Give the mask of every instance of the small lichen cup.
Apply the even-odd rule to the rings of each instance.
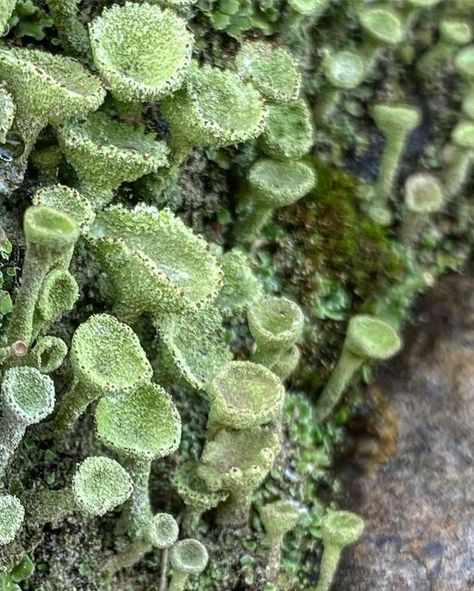
[[[406,179],[405,186],[405,207],[400,234],[403,242],[408,245],[412,244],[420,237],[423,227],[429,216],[442,210],[445,202],[444,190],[440,182],[434,175],[424,172],[412,174]]]
[[[127,395],[103,397],[98,403],[95,414],[97,435],[102,442],[121,456],[133,479],[134,488],[130,504],[127,508],[128,525],[134,537],[146,539],[146,534],[153,522],[153,515],[150,504],[149,489],[149,480],[152,462],[175,452],[179,445],[181,436],[181,420],[170,396],[159,385],[146,382],[141,382]]]
[[[86,410],[91,403],[103,396],[113,393],[127,394],[139,383],[152,377],[152,369],[136,335],[129,327],[108,314],[97,314],[92,316],[77,329],[72,338],[70,357],[74,375],[73,385],[62,398],[52,426],[53,433],[59,435],[71,429],[77,420]]]
[[[346,511],[332,511],[323,519],[322,530],[322,538],[324,547],[318,582],[315,591],[329,591],[339,562],[342,550],[347,546],[356,542],[362,534],[364,529],[364,522],[360,517],[353,513]]]
[[[208,386],[206,390],[210,405],[208,424],[208,431],[211,438],[220,428],[243,429],[248,429],[269,423],[277,423],[281,417],[282,409],[286,392],[284,387],[279,378],[262,365],[246,361],[232,361],[222,367],[216,374]]]
[[[178,542],[171,548],[170,555],[170,561],[173,568],[173,573],[168,587],[168,591],[184,591],[188,580],[191,574],[200,574],[206,567],[209,559],[207,550],[201,542],[195,539],[188,538]]]
[[[198,468],[198,473],[211,491],[224,491],[228,493],[227,499],[219,505],[217,519],[222,525],[245,526],[248,520],[254,490],[259,486],[268,474],[281,447],[281,441],[274,429],[261,427],[246,430],[234,431],[227,429],[223,429],[218,432],[214,439],[207,441],[201,458],[201,462]]]
[[[25,366],[11,367],[5,372],[1,386],[1,393],[2,415],[0,423],[0,478],[2,478],[10,460],[23,438],[27,428],[31,425],[39,423],[53,412],[55,400],[55,390],[53,381],[47,376],[42,374],[36,368]]]
[[[79,228],[72,218],[65,214],[45,206],[34,206],[27,209],[24,216],[24,230],[26,246],[26,253],[22,273],[22,283],[16,296],[9,331],[9,342],[22,341],[29,345],[33,339],[34,321],[34,316],[40,292],[48,272],[57,266],[61,266],[70,260],[72,251],[79,235]]]
[[[71,513],[77,511],[89,518],[101,516],[125,503],[132,493],[132,481],[127,471],[116,460],[103,456],[90,456],[79,464],[72,479],[71,485],[59,490],[53,490],[41,489],[28,494],[27,513],[38,527],[48,523],[58,523]]]
[[[297,364],[299,355],[295,353],[294,346],[302,334],[304,323],[304,316],[298,305],[292,301],[283,297],[265,296],[248,308],[247,318],[250,331],[256,342],[256,349],[252,357],[253,362],[261,364],[273,371],[282,379],[287,377],[286,371],[291,368],[288,363],[290,359],[295,359]],[[283,367],[288,369],[282,374]]]
[[[447,199],[452,198],[461,193],[469,179],[474,158],[474,122],[467,120],[463,120],[456,125],[451,135],[452,143],[450,156],[444,171],[443,182]]]
[[[236,232],[238,241],[246,243],[252,240],[267,223],[276,209],[293,204],[311,191],[316,183],[316,176],[313,168],[304,162],[298,161],[280,161],[268,159],[261,159],[252,165],[247,175],[248,191],[244,196],[248,205],[238,225]]]
[[[341,354],[330,378],[316,404],[315,415],[318,423],[325,421],[332,413],[340,401],[354,374],[364,362],[369,360],[382,361],[394,356],[401,349],[401,341],[399,336],[392,326],[383,320],[374,316],[366,315],[356,315],[350,320]]]
[[[283,542],[285,535],[294,528],[301,514],[301,509],[295,502],[288,500],[280,500],[274,502],[265,504],[259,508],[259,514],[265,530],[268,549],[268,562],[266,571],[270,580],[273,580],[278,574],[280,567]]]

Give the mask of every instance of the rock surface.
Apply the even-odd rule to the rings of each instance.
[[[375,435],[359,441],[355,458],[341,469],[341,478],[349,496],[340,504],[359,513],[366,521],[366,531],[360,542],[345,553],[333,589],[344,591],[474,591],[474,278],[456,276],[442,280],[420,305],[421,312],[414,327],[405,336],[405,349],[402,355],[380,372],[372,394],[374,399],[390,401],[380,414],[386,418],[379,430],[379,440],[394,453],[388,461],[368,475],[361,473],[362,460],[374,447]]]

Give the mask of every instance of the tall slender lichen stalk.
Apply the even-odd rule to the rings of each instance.
[[[30,207],[25,213],[24,220],[24,230],[26,245],[26,254],[23,268],[21,285],[16,298],[9,331],[9,341],[12,343],[16,341],[22,341],[29,345],[32,338],[33,326],[35,309],[43,282],[48,272],[61,263],[65,256],[68,256],[79,235],[78,225],[67,215],[44,206]]]
[[[319,424],[328,418],[342,398],[343,394],[354,374],[366,360],[385,360],[396,354],[402,346],[399,336],[391,326],[383,320],[370,315],[358,315],[353,317],[349,323],[347,334],[340,357],[327,384],[316,405],[316,416]]]

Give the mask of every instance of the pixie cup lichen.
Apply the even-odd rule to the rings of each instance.
[[[259,508],[259,514],[265,530],[267,546],[268,546],[268,559],[267,572],[270,579],[274,579],[277,575],[280,568],[281,556],[284,536],[294,528],[301,514],[301,509],[295,502],[287,500],[282,500],[271,503],[267,503]]]
[[[32,338],[35,309],[42,286],[48,273],[56,266],[62,264],[65,260],[69,261],[75,243],[79,235],[79,229],[74,220],[65,214],[45,206],[33,206],[26,210],[24,217],[24,230],[26,246],[26,253],[23,268],[21,285],[16,297],[9,332],[9,338],[10,342],[21,340],[29,345]]]
[[[110,117],[103,112],[91,113],[87,119],[67,122],[59,128],[58,135],[65,157],[75,170],[79,178],[79,189],[89,200],[94,208],[101,208],[112,200],[115,191],[123,182],[132,182],[145,175],[156,171],[167,164],[167,148],[165,143],[157,141],[154,136],[140,127],[133,127]]]
[[[209,559],[207,550],[203,544],[198,540],[190,538],[178,541],[171,549],[170,554],[170,561],[173,568],[173,573],[168,587],[168,591],[184,591],[186,587],[189,576],[193,574],[200,574],[206,567]]]
[[[387,222],[391,220],[388,205],[388,201],[392,194],[394,186],[399,170],[400,161],[404,152],[409,134],[420,124],[421,118],[420,112],[417,108],[407,104],[376,104],[372,110],[372,116],[378,128],[385,138],[385,142],[375,190],[375,198],[368,213],[376,221],[382,221],[378,210],[386,210],[388,215]]]
[[[271,158],[296,160],[302,157],[310,150],[313,143],[313,129],[310,110],[304,100],[300,99],[294,101],[272,105],[270,107],[261,140],[262,151]]]
[[[247,317],[250,331],[256,342],[256,349],[252,358],[255,363],[260,363],[273,371],[280,361],[286,366],[291,358],[295,355],[293,347],[302,334],[304,322],[304,316],[298,305],[292,301],[283,297],[265,296],[249,307]],[[277,373],[282,379],[287,376]]]
[[[470,45],[459,51],[455,57],[454,64],[456,71],[460,74],[464,81],[465,87],[463,95],[463,102],[462,107],[465,114],[472,119],[474,118],[474,45]]]
[[[31,516],[35,524],[39,526],[50,522],[57,523],[70,514],[77,511],[89,518],[102,516],[126,502],[132,494],[132,482],[128,473],[116,460],[103,456],[92,456],[87,458],[77,467],[70,486],[57,490],[40,489],[32,495],[28,495],[30,501],[27,505],[27,511]]]
[[[156,326],[160,339],[159,351],[156,363],[157,374],[177,385],[180,383],[196,390],[201,390],[205,387],[220,368],[233,358],[225,339],[225,333],[220,312],[215,308],[208,306],[202,310],[192,313],[172,315],[159,321]]]
[[[237,248],[235,248],[222,255],[219,260],[223,273],[223,285],[214,303],[216,307],[220,310],[224,317],[228,317],[244,313],[248,306],[261,297],[263,292],[263,287],[254,273],[251,268],[249,258],[245,253]]]
[[[187,534],[191,534],[195,532],[199,524],[202,514],[214,508],[228,497],[228,493],[224,491],[211,491],[207,486],[204,480],[199,476],[197,463],[193,461],[188,461],[180,465],[174,476],[173,483],[180,497],[186,506],[183,517],[182,525],[183,529]]]
[[[403,22],[399,14],[390,8],[383,6],[372,6],[368,3],[359,11],[359,19],[364,35],[363,42],[360,50],[360,54],[364,61],[366,73],[371,72],[380,54],[384,49],[397,46],[403,40],[404,36]]]
[[[108,314],[97,314],[92,316],[77,329],[72,338],[70,357],[74,375],[73,385],[61,400],[52,429],[58,434],[70,430],[76,421],[86,410],[90,404],[102,396],[117,392],[123,395],[133,389],[136,384],[151,377],[152,369],[136,335],[129,327]]]
[[[134,485],[130,509],[130,526],[137,537],[143,537],[152,522],[153,516],[150,504],[149,491],[149,480],[152,462],[173,453],[178,448],[181,436],[181,420],[170,396],[157,384],[141,382],[129,394],[102,398],[99,402],[95,413],[97,433],[100,440],[122,457],[132,476]]]
[[[124,103],[135,104],[159,99],[176,91],[181,85],[190,62],[193,42],[193,35],[187,30],[186,22],[171,10],[145,3],[128,3],[123,6],[116,5],[103,11],[102,15],[94,20],[89,29],[94,61],[106,86],[117,100]]]
[[[264,427],[256,427],[252,429],[236,431],[225,429],[220,430],[214,439],[207,441],[201,458],[201,462],[198,468],[198,474],[204,480],[211,491],[224,491],[228,493],[227,500],[220,504],[218,508],[218,519],[221,524],[241,526],[247,522],[251,505],[253,493],[263,481],[271,469],[281,446],[280,438],[273,429]]]
[[[2,414],[0,422],[0,479],[4,474],[9,462],[24,436],[27,428],[31,425],[39,423],[53,412],[55,400],[55,390],[53,381],[47,376],[42,374],[36,368],[24,366],[10,368],[5,372],[1,386],[1,396]]]
[[[97,109],[104,100],[105,92],[100,83],[99,79],[86,70],[79,62],[73,59],[33,49],[8,48],[0,47],[0,76],[15,99],[16,111],[14,130],[18,132],[24,143],[24,150],[20,160],[24,167],[40,132],[49,122],[55,124],[70,118],[80,116]]]
[[[49,336],[39,337],[36,342],[28,357],[28,361],[42,373],[48,374],[53,372],[61,366],[67,354],[68,350],[66,343],[58,337],[47,335]]]
[[[0,496],[0,547],[11,543],[15,538],[23,523],[25,511],[23,506],[19,499],[12,495],[4,494]]]
[[[16,0],[3,0],[0,6],[0,36],[2,35],[7,25],[9,19],[15,7]]]
[[[383,320],[374,316],[366,315],[356,315],[350,320],[341,354],[330,378],[317,402],[315,412],[318,424],[325,421],[332,413],[341,399],[355,372],[361,367],[363,363],[370,360],[379,361],[386,360],[395,355],[401,348],[401,341],[399,336],[392,326]]]
[[[345,547],[354,543],[359,539],[363,532],[364,528],[364,522],[360,517],[353,513],[346,511],[332,511],[323,519],[322,530],[322,537],[324,548],[321,564],[319,578],[315,591],[329,591],[339,562],[342,551]]]
[[[193,147],[198,146],[222,147],[243,142],[258,136],[262,132],[266,113],[261,96],[255,89],[241,80],[235,73],[206,65],[202,67],[193,64],[186,78],[183,88],[163,102],[162,106],[164,114],[171,124],[171,157],[174,162],[181,163]]]
[[[443,184],[448,199],[457,195],[463,190],[469,179],[474,158],[474,122],[467,120],[460,121],[452,132],[451,137],[452,141],[451,148],[447,164],[444,171]]]
[[[94,212],[88,199],[76,190],[60,184],[55,184],[46,187],[36,192],[33,198],[33,204],[46,206],[61,212],[72,218],[82,231],[90,226],[95,216]]]
[[[137,206],[133,211],[120,206],[111,206],[98,215],[88,235],[88,239],[101,265],[105,267],[115,291],[115,309],[118,316],[128,321],[133,320],[145,312],[155,318],[174,313],[179,313],[204,307],[216,297],[221,284],[221,270],[215,257],[211,254],[205,241],[198,237],[168,210],[159,211],[153,207]]]
[[[423,222],[427,220],[430,215],[440,211],[443,207],[445,201],[443,188],[439,180],[433,175],[429,173],[423,172],[413,174],[408,177],[405,183],[405,209],[402,222],[401,235],[403,241],[407,244],[411,243],[419,237],[423,226]]]
[[[206,389],[207,394],[210,404],[210,410],[208,424],[208,429],[211,434],[215,433],[219,428],[225,427],[235,429],[249,429],[256,426],[278,421],[281,415],[285,394],[285,388],[279,379],[270,371],[261,365],[255,363],[243,361],[233,361],[223,366],[217,373]]]
[[[273,48],[270,44],[260,41],[248,42],[242,45],[235,61],[238,73],[243,79],[251,82],[264,97],[272,101],[283,102],[298,99],[301,82],[301,75],[291,54],[285,48]]]
[[[318,100],[318,114],[322,121],[327,121],[334,113],[340,100],[342,92],[353,89],[360,85],[366,73],[365,64],[363,59],[360,54],[354,51],[344,50],[334,52],[329,52],[322,61],[322,70],[328,82],[327,86]]]
[[[90,57],[90,43],[88,33],[86,28],[79,18],[79,4],[80,0],[46,0],[50,12],[62,43],[66,51],[78,56],[86,59]]]
[[[252,238],[264,227],[271,217],[274,210],[294,203],[303,197],[314,188],[316,181],[316,176],[311,166],[303,162],[295,161],[281,161],[266,159],[261,159],[252,165],[247,175],[247,180],[249,188],[245,199],[249,204],[249,209],[243,217],[238,230],[238,239],[244,242],[248,241]]]

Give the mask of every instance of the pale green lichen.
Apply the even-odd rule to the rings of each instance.
[[[57,434],[71,429],[76,421],[86,410],[90,404],[102,396],[117,392],[122,393],[132,390],[138,383],[151,377],[152,369],[136,335],[129,327],[108,314],[98,314],[92,316],[76,330],[72,340],[70,358],[74,374],[74,382],[70,389],[62,398],[54,422],[53,429]]]
[[[152,134],[146,133],[144,129],[131,126],[110,117],[103,112],[90,114],[87,119],[65,123],[58,130],[59,141],[66,159],[74,168],[79,178],[79,190],[86,195],[94,208],[101,208],[112,200],[115,191],[122,183],[134,181],[143,176],[156,171],[167,164],[167,148],[164,142],[158,142]]]
[[[10,495],[0,495],[0,546],[8,544],[13,541],[23,523],[25,511],[20,501],[17,497]]]
[[[223,366],[216,374],[206,390],[210,405],[208,428],[211,434],[222,428],[247,429],[273,422],[277,423],[281,416],[285,393],[285,388],[278,378],[266,368],[256,363],[241,361],[233,361]]]
[[[316,404],[316,418],[319,424],[327,419],[335,409],[354,374],[361,366],[365,362],[369,360],[386,360],[396,354],[401,348],[401,340],[397,333],[390,324],[379,318],[368,315],[357,315],[350,320],[341,354],[329,381],[326,385]]]
[[[0,86],[0,143],[4,143],[6,141],[8,133],[13,124],[15,112],[15,105],[12,97],[10,93],[4,88]]]
[[[216,297],[221,284],[221,271],[215,258],[209,251],[205,242],[198,237],[167,209],[159,212],[155,208],[140,206],[131,211],[122,206],[113,206],[98,215],[88,237],[98,259],[108,272],[115,289],[115,302],[117,313],[125,319],[134,319],[145,311],[155,317],[202,308]]]
[[[186,27],[186,22],[169,9],[165,9],[145,3],[141,4],[127,3],[123,6],[115,6],[106,10],[89,27],[94,61],[101,75],[105,85],[118,100],[127,103],[134,103],[156,100],[175,92],[181,85],[190,62],[193,42],[193,37]]]
[[[171,550],[170,555],[170,561],[173,568],[173,574],[167,591],[184,591],[190,574],[199,574],[206,568],[209,558],[208,553],[204,545],[199,541],[195,539],[185,539],[176,543]]]
[[[54,410],[55,396],[54,382],[48,376],[41,374],[35,367],[12,367],[6,371],[1,386],[1,396],[2,414],[0,428],[0,478],[2,478],[10,461],[23,438],[28,427],[44,420]]]
[[[314,591],[328,591],[331,587],[332,581],[337,568],[342,550],[347,546],[356,542],[362,534],[364,529],[364,521],[357,515],[347,511],[330,511],[323,521],[322,528],[322,536],[324,548],[318,583]]]
[[[310,110],[303,99],[270,106],[264,130],[261,139],[262,148],[265,154],[272,158],[296,160],[303,157],[311,148],[313,143],[313,129]]]
[[[250,81],[268,100],[283,102],[298,99],[301,82],[301,75],[291,54],[285,48],[273,48],[268,43],[260,42],[244,42],[236,58],[236,67],[239,74],[243,79]]]

